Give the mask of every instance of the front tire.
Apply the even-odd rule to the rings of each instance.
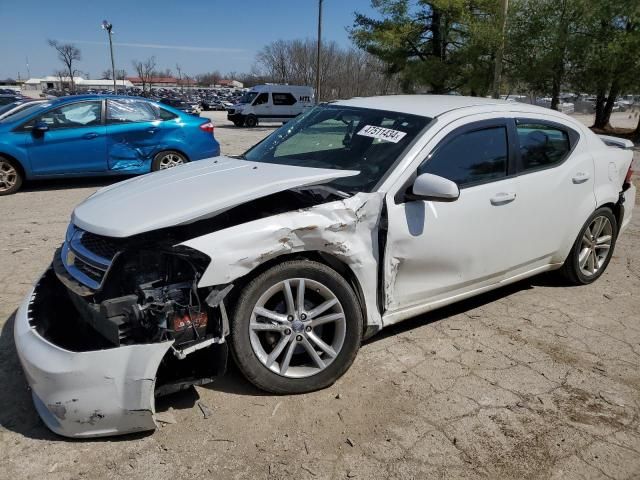
[[[245,119],[244,123],[245,127],[252,128],[256,127],[258,125],[258,121],[257,117],[253,115],[248,115]]]
[[[356,295],[346,280],[334,270],[321,263],[305,260],[296,260],[282,263],[264,272],[249,282],[239,296],[232,319],[231,330],[231,343],[233,355],[239,368],[248,380],[261,389],[278,394],[292,394],[309,392],[324,388],[332,384],[343,375],[353,362],[359,348],[363,329],[363,317]]]
[[[157,154],[154,157],[151,170],[155,172],[156,171],[163,170],[171,168],[188,163],[188,159],[182,154],[176,151],[162,151]]]
[[[0,156],[0,196],[9,195],[14,193],[19,190],[23,182],[23,176],[20,169],[15,162],[7,158]]]
[[[595,211],[584,224],[560,272],[571,283],[577,285],[584,285],[592,283],[603,274],[611,259],[617,238],[618,230],[617,220],[609,208],[603,207]]]

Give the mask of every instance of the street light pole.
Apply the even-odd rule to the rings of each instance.
[[[323,0],[318,0],[318,22],[317,45],[317,51],[316,74],[316,104],[320,104],[320,77],[321,55],[321,47],[322,15],[322,10]]]
[[[108,35],[110,50],[110,54],[112,67],[113,89],[115,94],[117,93],[116,78],[115,65],[114,60],[112,40],[112,24],[104,20],[101,25],[103,29],[107,31]]]

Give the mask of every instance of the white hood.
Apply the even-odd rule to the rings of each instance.
[[[253,162],[225,157],[217,157],[190,163],[179,167],[130,179],[101,189],[81,203],[73,212],[72,221],[79,228],[100,235],[122,238],[158,229],[184,224],[211,217],[237,205],[262,197],[292,188],[324,183],[338,178],[357,175],[357,171],[312,168]]]

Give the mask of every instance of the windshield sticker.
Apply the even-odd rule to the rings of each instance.
[[[374,126],[370,125],[366,125],[356,134],[359,135],[374,138],[394,143],[398,143],[406,134],[406,132],[404,132],[392,129]]]

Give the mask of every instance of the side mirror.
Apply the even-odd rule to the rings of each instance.
[[[40,121],[36,123],[35,124],[32,129],[32,133],[39,135],[42,135],[49,130],[49,126],[44,122]]]
[[[443,177],[427,173],[418,176],[413,183],[412,192],[407,195],[409,199],[438,201],[447,202],[456,201],[459,197],[460,193],[458,185],[454,182]]]

